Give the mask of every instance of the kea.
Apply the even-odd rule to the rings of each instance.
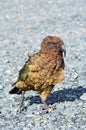
[[[44,104],[45,107],[48,111],[49,107],[46,102],[46,100],[48,96],[54,87],[57,83],[61,83],[64,73],[64,56],[66,56],[66,51],[63,40],[60,38],[56,36],[46,36],[43,40],[41,44],[41,48],[40,48],[39,52],[36,53],[29,57],[25,64],[19,72],[19,75],[17,80],[13,85],[13,89],[8,93],[13,94],[22,94],[21,98],[20,111],[22,106],[23,108],[24,96],[25,92],[31,90],[37,91],[40,96],[41,99]]]

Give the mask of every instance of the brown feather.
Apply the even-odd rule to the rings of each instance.
[[[53,36],[48,36],[44,38],[41,44],[41,48],[39,52],[31,56],[30,57],[25,64],[21,70],[20,70],[18,79],[16,83],[15,84],[16,87],[22,91],[26,91],[31,90],[37,91],[40,95],[41,98],[43,102],[46,100],[48,95],[49,95],[53,88],[56,83],[61,83],[64,73],[64,61],[62,53],[61,47],[64,43],[63,42],[59,37]]]

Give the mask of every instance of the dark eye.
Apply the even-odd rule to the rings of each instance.
[[[56,44],[55,42],[49,42],[49,44],[53,45],[57,45]]]
[[[47,45],[47,47],[48,49],[56,47],[56,43],[54,42],[49,42]]]

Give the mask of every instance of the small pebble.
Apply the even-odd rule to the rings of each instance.
[[[81,97],[80,95],[80,99],[86,101],[86,93],[84,93]]]
[[[74,4],[74,0],[66,1],[68,0],[24,0],[5,0],[1,0],[0,3],[0,130],[86,130],[86,95],[85,91],[86,85],[86,35],[85,37],[86,31],[85,27],[86,25],[86,0],[76,0]],[[42,103],[40,98],[38,98],[36,92],[32,91],[25,92],[24,105],[25,111],[22,111],[20,115],[19,111],[20,97],[18,94],[10,95],[9,92],[12,88],[11,84],[17,81],[19,71],[25,63],[28,58],[28,52],[31,56],[34,53],[39,51],[42,40],[46,35],[54,35],[58,36],[62,38],[66,47],[67,56],[63,59],[65,60],[64,75],[63,79],[62,84],[57,84],[49,96],[47,100],[48,105],[52,107],[49,113],[47,110],[43,109],[44,105]],[[81,86],[81,88],[78,87]],[[54,108],[55,105],[55,110]]]
[[[75,80],[76,79],[78,78],[78,74],[76,73],[75,72],[73,76]]]
[[[1,86],[0,84],[0,90],[4,89],[3,88],[2,84]]]

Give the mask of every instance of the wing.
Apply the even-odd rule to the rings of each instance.
[[[39,53],[37,53],[31,56],[30,57],[26,62],[25,64],[19,72],[18,82],[19,80],[24,81],[28,78],[30,72],[38,72],[40,68],[39,66],[40,65],[36,63],[37,59],[39,59]]]
[[[21,70],[19,72],[18,82],[20,80],[24,81],[28,76],[29,72],[28,64],[26,62],[25,64]]]

